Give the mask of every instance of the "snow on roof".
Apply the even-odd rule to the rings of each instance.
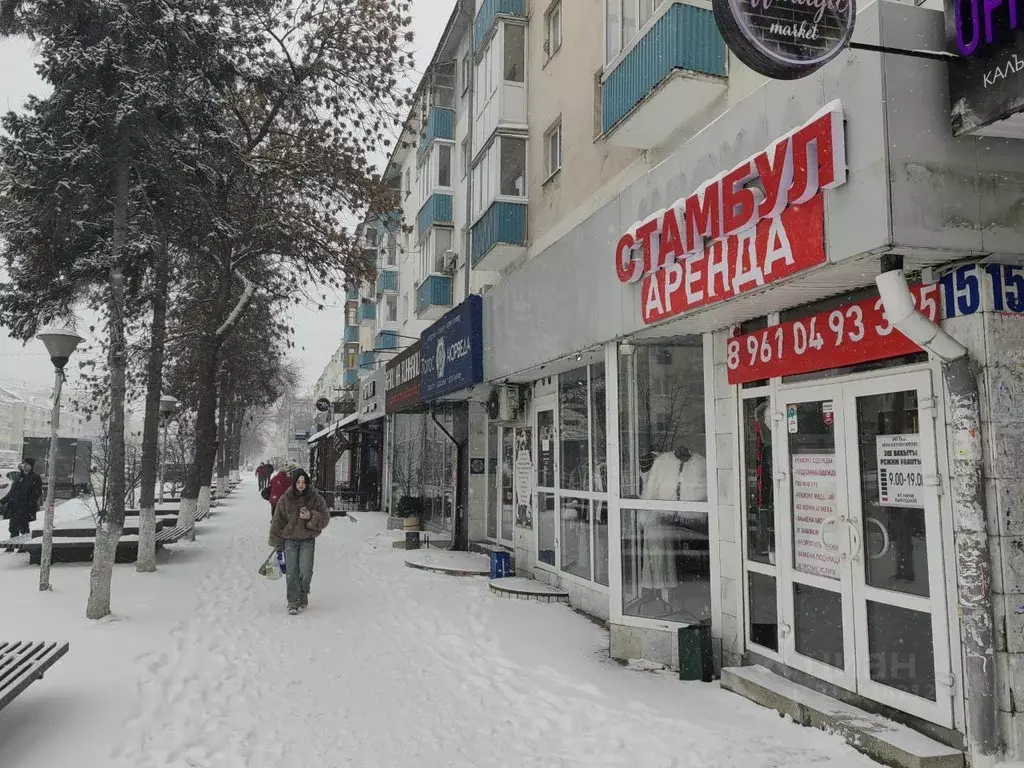
[[[353,413],[333,423],[324,429],[314,434],[307,439],[307,444],[312,444],[340,429],[354,422],[358,419],[358,413]]]

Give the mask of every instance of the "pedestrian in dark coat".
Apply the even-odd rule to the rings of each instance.
[[[42,481],[39,475],[34,472],[35,459],[26,457],[20,466],[21,474],[16,478],[7,494],[0,500],[0,504],[4,509],[4,517],[9,519],[9,530],[11,538],[30,533],[30,523],[36,520],[42,489]]]

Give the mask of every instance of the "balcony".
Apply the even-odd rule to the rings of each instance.
[[[376,316],[376,305],[368,302],[361,303],[357,312],[357,319],[359,323],[375,322]]]
[[[358,287],[351,287],[346,290],[346,301],[358,301],[359,295]]]
[[[503,201],[494,201],[472,228],[471,258],[474,269],[493,271],[502,270],[526,252],[527,227],[527,208],[526,204]]]
[[[527,5],[526,0],[484,0],[475,18],[474,25],[474,50],[479,51],[499,16],[511,16],[521,18],[527,18]]]
[[[640,149],[649,149],[658,145],[706,108],[726,91],[728,54],[711,10],[680,2],[671,2],[639,38],[606,68],[602,91],[602,128],[609,144]]]
[[[359,339],[359,327],[354,325],[352,326],[345,326],[343,334],[343,340],[345,344],[358,343]]]
[[[377,295],[388,293],[397,293],[399,289],[399,274],[397,269],[393,268],[382,268],[378,273],[376,288]]]
[[[379,351],[383,350],[399,349],[399,340],[397,331],[383,330],[378,333],[375,338],[375,349]]]
[[[377,359],[376,352],[372,351],[364,351],[359,354],[359,365],[361,370],[365,372],[372,369]]]
[[[343,374],[343,385],[346,387],[353,387],[357,385],[359,380],[359,368],[346,368]]]
[[[425,278],[417,288],[416,305],[417,316],[421,319],[435,319],[446,310],[452,306],[453,300],[453,281],[451,277],[434,274]]]
[[[424,133],[421,136],[418,149],[419,154],[424,153],[435,139],[455,140],[455,113],[453,109],[434,106],[430,108]]]
[[[451,195],[434,193],[419,210],[417,218],[418,233],[421,237],[425,231],[436,224],[453,225],[453,204]]]

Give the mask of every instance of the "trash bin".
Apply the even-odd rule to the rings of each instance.
[[[507,551],[490,552],[490,579],[504,578],[510,576],[511,572],[511,564],[510,555]]]
[[[713,655],[710,624],[698,624],[679,628],[678,633],[679,667],[679,680],[698,680],[710,683],[713,679]]]

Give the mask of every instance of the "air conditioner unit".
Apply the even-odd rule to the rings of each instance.
[[[523,403],[519,385],[501,385],[493,389],[486,405],[489,418],[493,421],[505,423],[516,422],[522,413]]]
[[[456,251],[450,249],[443,252],[440,259],[441,273],[448,275],[454,275],[458,266],[458,255]]]

